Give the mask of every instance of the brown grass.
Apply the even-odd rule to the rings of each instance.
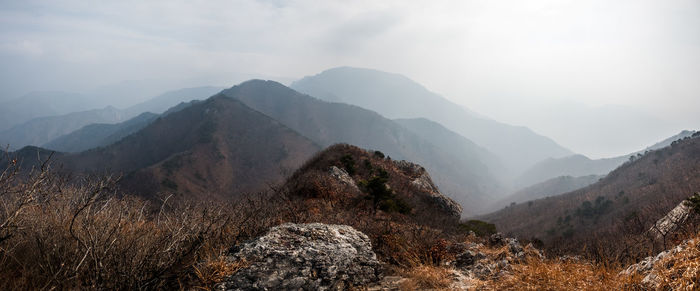
[[[402,274],[407,280],[401,283],[400,288],[402,290],[424,290],[428,289],[435,290],[449,290],[451,283],[450,275],[447,269],[442,267],[423,265],[425,266],[419,266],[406,271]]]
[[[618,275],[620,270],[615,268],[609,268],[584,262],[571,261],[544,260],[531,259],[527,263],[514,265],[512,274],[495,280],[480,282],[478,289],[491,290],[637,290],[638,283],[641,279],[637,277],[623,277]]]
[[[670,255],[661,260],[661,262],[655,266],[653,271],[658,277],[659,289],[664,290],[696,290],[700,289],[700,233],[695,239],[689,242],[686,250],[681,252]]]

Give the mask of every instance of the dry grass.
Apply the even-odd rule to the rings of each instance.
[[[38,169],[27,175],[22,175],[14,168],[0,173],[0,290],[67,289],[188,289],[200,287],[209,288],[242,267],[242,263],[231,263],[224,260],[227,250],[238,242],[258,235],[280,221],[268,211],[261,211],[266,203],[258,199],[249,199],[230,204],[179,200],[169,196],[159,201],[141,199],[131,196],[120,196],[116,187],[117,177],[85,177],[68,182],[46,168]]]
[[[206,259],[197,266],[194,266],[194,273],[201,284],[200,289],[209,289],[208,286],[213,286],[217,283],[221,282],[226,278],[234,274],[239,270],[246,267],[249,263],[245,261],[231,261],[222,255],[221,256],[217,256]]]
[[[670,255],[661,260],[654,268],[653,272],[656,273],[659,284],[658,288],[664,290],[696,290],[700,289],[700,234],[694,240],[690,241],[687,247],[684,251]]]
[[[452,282],[449,271],[443,267],[431,266],[419,266],[406,271],[402,274],[407,280],[401,283],[400,288],[402,290],[424,290],[428,289],[435,290],[448,290]]]
[[[604,266],[597,266],[586,262],[546,260],[531,259],[526,263],[513,265],[512,275],[506,276],[498,279],[480,282],[477,289],[490,290],[637,290],[641,279],[637,277],[624,277],[618,275],[620,270],[616,268],[608,268]]]

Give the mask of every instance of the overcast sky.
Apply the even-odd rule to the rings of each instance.
[[[366,67],[404,74],[449,99],[500,121],[527,126],[573,150],[595,158],[632,152],[683,129],[700,129],[700,1],[688,0],[494,1],[328,1],[37,1],[0,1],[0,99],[13,98],[34,90],[55,90],[87,92],[93,88],[129,80],[157,80],[174,88],[201,85],[233,85],[249,77],[262,77],[287,82],[337,66]]]

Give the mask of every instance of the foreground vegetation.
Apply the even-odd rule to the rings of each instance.
[[[350,225],[368,235],[380,260],[386,263],[386,274],[404,277],[399,287],[406,290],[423,289],[451,289],[453,281],[453,266],[445,265],[458,255],[456,246],[466,243],[487,244],[487,238],[493,231],[488,224],[472,221],[462,224],[423,215],[415,203],[400,195],[389,194],[388,189],[371,186],[373,177],[385,178],[397,175],[388,160],[375,153],[375,157],[362,156],[352,148],[342,148],[338,151],[317,157],[293,176],[293,183],[230,202],[192,201],[169,195],[147,200],[123,194],[118,189],[118,177],[66,177],[53,172],[46,164],[20,176],[18,164],[9,159],[7,170],[0,174],[0,290],[52,289],[209,289],[242,267],[243,263],[224,260],[231,246],[260,235],[272,226],[285,222],[319,222]],[[597,290],[641,289],[640,277],[620,275],[621,265],[598,264],[579,259],[530,259],[513,265],[509,275],[467,282],[473,288],[483,290],[523,289],[528,290],[563,290],[574,289]],[[673,265],[660,271],[663,285],[673,289],[692,288],[699,278],[700,255],[695,247],[693,251],[680,254]],[[347,197],[338,192],[337,186],[313,171],[313,165],[335,163],[340,167],[353,167],[356,178],[366,177],[367,185],[360,185],[369,196]],[[411,202],[413,209],[387,207],[387,200]],[[509,250],[497,247],[482,247],[486,254],[496,257]],[[394,179],[389,184],[392,189],[401,189],[401,184]],[[483,238],[468,232],[475,229]]]

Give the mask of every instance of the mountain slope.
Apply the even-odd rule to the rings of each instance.
[[[242,193],[264,190],[269,184],[279,182],[319,149],[313,142],[266,116],[255,111],[238,101],[224,96],[218,95],[158,119],[139,131],[112,145],[65,157],[62,161],[68,169],[91,172],[110,171],[127,173],[123,184],[126,188],[139,193],[150,195],[159,191],[169,191],[195,197],[231,198]]]
[[[561,158],[553,158],[547,159],[536,164],[521,175],[515,182],[515,186],[519,188],[529,186],[546,181],[546,180],[561,176],[575,176],[573,177],[592,175],[605,175],[628,160],[629,156],[624,156],[620,157],[594,160],[582,155],[573,155]]]
[[[68,134],[58,137],[43,145],[44,148],[62,152],[79,152],[98,147],[105,146],[114,143],[131,134],[143,128],[159,116],[156,114],[147,112],[123,122],[115,124],[108,124],[100,123],[90,124]]]
[[[499,157],[511,171],[513,175],[546,158],[570,155],[570,151],[560,146],[550,139],[535,133],[527,128],[508,125],[484,118],[466,110],[403,76],[367,69],[342,67],[327,70],[317,75],[306,77],[292,84],[292,89],[326,100],[354,104],[377,112],[391,119],[423,117],[435,121],[460,134],[479,145],[488,149]]]
[[[555,177],[564,176],[605,175],[631,158],[629,157],[649,151],[663,148],[670,145],[674,141],[693,135],[695,131],[684,130],[678,134],[659,142],[640,151],[617,157],[601,159],[590,159],[582,155],[575,155],[559,158],[550,158],[538,163],[523,173],[515,182],[517,188],[535,184]]]
[[[98,107],[96,101],[81,94],[61,92],[33,92],[17,98],[0,102],[0,131],[8,129],[12,127],[26,122],[35,118],[68,114],[72,112],[90,110]]]
[[[4,131],[0,132],[0,136],[14,148],[23,147],[29,145],[40,146],[56,138],[82,128],[84,126],[95,123],[114,123],[124,121],[126,117],[123,112],[113,107],[107,107],[105,108],[71,113],[63,115],[37,118],[11,128]]]
[[[159,114],[180,103],[195,100],[203,100],[214,95],[225,88],[220,87],[204,86],[202,87],[186,88],[167,92],[152,98],[146,101],[124,109],[125,113],[129,116],[135,116],[145,112],[150,112]]]
[[[437,147],[455,159],[459,159],[463,160],[463,164],[470,165],[471,168],[481,173],[486,174],[485,177],[497,177],[500,170],[504,172],[504,167],[500,159],[492,153],[460,135],[448,129],[436,122],[423,118],[415,118],[413,119],[396,119],[394,121],[424,139],[429,141]],[[504,185],[507,181],[501,181]],[[501,193],[492,193],[495,195]]]
[[[700,139],[697,134],[694,138],[688,137],[665,148],[651,151],[631,162],[626,163],[613,171],[600,181],[585,188],[554,197],[536,200],[531,203],[517,205],[483,216],[482,219],[492,222],[503,232],[526,238],[536,237],[561,249],[580,251],[583,245],[593,243],[594,239],[603,237],[608,241],[619,241],[626,235],[639,234],[630,231],[633,227],[629,224],[636,221],[641,224],[635,228],[637,232],[643,231],[683,200],[690,196],[700,188]]]
[[[498,183],[495,179],[475,169],[472,164],[465,164],[463,160],[450,156],[426,140],[396,123],[374,112],[351,105],[325,102],[299,93],[276,82],[253,80],[223,91],[222,94],[238,99],[253,108],[277,120],[324,147],[337,143],[349,143],[363,148],[379,150],[395,159],[404,159],[414,161],[422,165],[432,173],[435,181],[445,194],[462,204],[467,214],[478,210],[480,205],[493,199],[491,195],[496,191]]]
[[[84,126],[95,123],[106,123],[111,124],[121,122],[135,117],[146,112],[161,113],[178,104],[188,101],[207,98],[222,89],[218,87],[196,87],[171,91],[161,94],[146,101],[123,110],[108,106],[102,109],[82,110],[74,110],[82,108],[94,108],[89,98],[80,95],[67,93],[51,97],[40,95],[36,97],[26,96],[26,100],[16,102],[11,109],[27,102],[37,102],[39,107],[58,107],[52,111],[44,110],[42,114],[49,114],[46,112],[62,112],[67,111],[72,113],[51,114],[47,116],[43,115],[32,119],[1,132],[2,142],[9,143],[13,149],[29,145],[41,146],[59,137],[80,129]],[[67,107],[62,104],[57,105],[58,99],[63,98],[68,103],[82,103],[73,107]],[[91,147],[84,146],[82,147],[67,147],[72,151],[86,149]]]
[[[600,175],[589,175],[580,177],[564,176],[556,177],[545,181],[522,189],[504,198],[490,207],[495,210],[507,206],[512,203],[521,203],[529,201],[562,194],[582,188],[592,184],[604,177]]]

